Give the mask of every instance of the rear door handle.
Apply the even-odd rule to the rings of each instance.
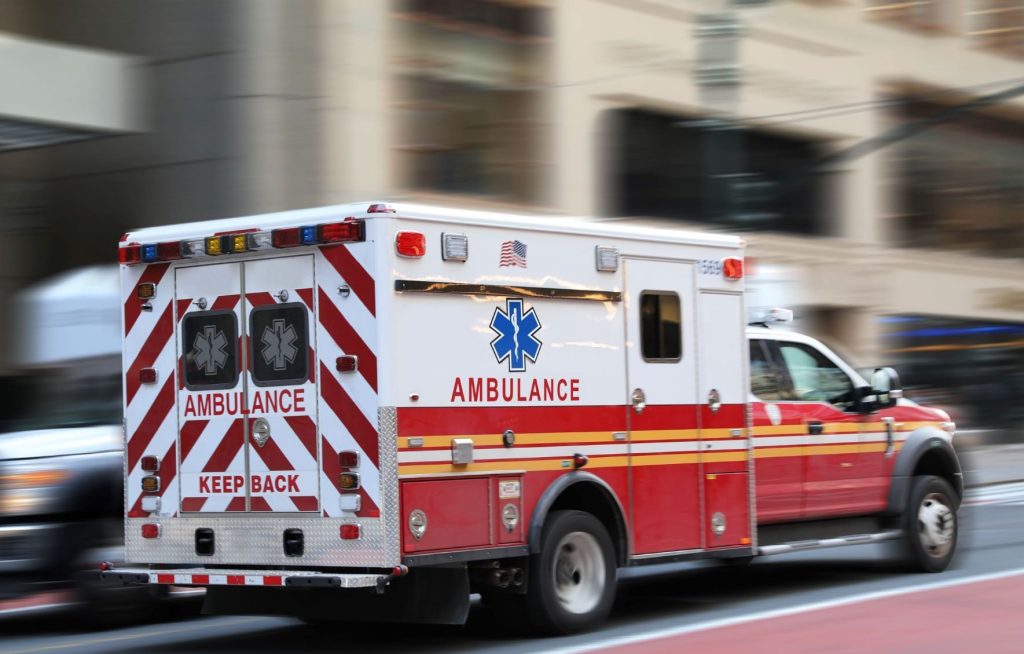
[[[823,433],[824,427],[822,422],[818,421],[807,421],[807,430],[809,434],[814,435],[819,435]]]

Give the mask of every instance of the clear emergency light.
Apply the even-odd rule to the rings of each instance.
[[[213,257],[250,251],[336,243],[365,241],[365,221],[347,217],[344,221],[325,224],[276,229],[271,231],[247,230],[226,234],[217,234],[204,238],[148,244],[129,244],[119,248],[119,263],[127,265],[168,261],[205,256]],[[383,214],[383,208],[376,211]]]

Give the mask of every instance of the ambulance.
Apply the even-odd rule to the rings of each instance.
[[[946,569],[955,550],[963,485],[948,414],[903,400],[896,372],[882,367],[867,380],[823,344],[803,335],[747,323],[744,302],[744,241],[734,236],[604,224],[594,220],[520,216],[450,208],[370,202],[144,229],[126,234],[119,246],[123,300],[126,565],[104,565],[104,578],[122,583],[205,587],[207,613],[292,615],[313,623],[351,620],[462,623],[475,593],[502,618],[550,634],[590,629],[608,616],[621,568],[706,559],[746,561],[755,556],[840,545],[895,541],[916,570]]]

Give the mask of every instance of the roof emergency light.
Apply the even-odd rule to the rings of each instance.
[[[158,261],[158,244],[148,244],[143,246],[142,247],[142,260],[148,263]]]
[[[119,263],[124,264],[135,264],[141,262],[141,246],[137,245],[129,245],[124,247],[120,247],[118,250]]]
[[[743,260],[739,258],[725,258],[723,261],[723,274],[726,279],[735,280],[741,279],[744,275],[743,268]]]
[[[346,219],[346,221],[338,223],[323,224],[318,227],[318,238],[321,243],[337,242],[351,242],[364,240],[364,222],[352,219]]]

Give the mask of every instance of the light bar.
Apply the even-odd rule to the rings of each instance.
[[[119,247],[118,252],[119,263],[127,265],[175,260],[205,256],[216,256],[241,253],[249,251],[346,242],[364,242],[366,237],[364,220],[349,217],[340,222],[275,229],[271,231],[245,230],[239,232],[217,234],[203,238],[145,244],[132,244]],[[394,212],[382,209],[377,212]]]

